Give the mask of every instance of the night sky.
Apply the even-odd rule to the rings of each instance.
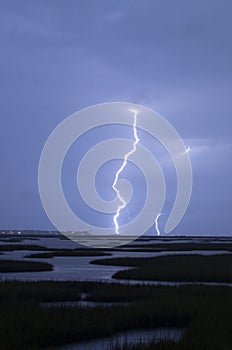
[[[1,101],[0,105],[1,125],[0,150],[1,171],[0,194],[0,229],[55,229],[50,222],[41,204],[38,187],[38,164],[43,147],[47,139],[56,126],[72,113],[95,104],[114,101],[121,101],[144,105],[163,115],[175,128],[189,148],[193,171],[193,189],[191,201],[184,217],[172,234],[207,235],[231,235],[232,181],[232,143],[231,139],[232,121],[232,38],[232,2],[228,0],[155,0],[68,0],[27,0],[0,0],[0,79]],[[64,172],[64,188],[67,196],[78,213],[78,201],[73,186],[76,174],[75,161],[75,145],[66,161],[67,168]],[[99,170],[96,180],[100,194],[106,199],[112,199],[112,170],[120,165],[116,160]],[[166,203],[160,224],[162,229],[170,211],[175,182],[171,171],[166,175],[170,196]],[[132,182],[141,190],[136,202],[143,198],[137,171],[131,163],[127,170]],[[107,131],[110,137],[132,137],[130,129],[119,128]],[[88,136],[91,143],[105,137],[106,130],[97,130],[95,137],[87,134],[83,144],[88,149]],[[141,133],[141,137],[150,149],[157,144]],[[92,216],[82,208],[84,218],[93,220]],[[158,157],[165,166],[164,154],[160,150]],[[131,215],[136,215],[138,208],[135,204],[131,209]],[[108,221],[101,218],[102,226],[106,225]],[[100,180],[104,176],[104,187]]]

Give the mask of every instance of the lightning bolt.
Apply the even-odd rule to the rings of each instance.
[[[115,233],[119,235],[119,231],[118,218],[120,214],[120,211],[126,207],[126,202],[121,195],[120,192],[116,186],[117,184],[120,173],[123,171],[127,164],[128,159],[132,154],[136,152],[136,147],[139,141],[139,139],[137,133],[137,117],[138,111],[134,109],[130,109],[131,112],[133,112],[133,119],[134,117],[133,127],[134,139],[133,148],[124,156],[124,160],[122,165],[116,173],[114,181],[112,185],[112,187],[121,203],[117,209],[115,216],[114,214],[114,219],[113,219],[115,227]]]
[[[161,213],[159,213],[156,217],[155,221],[155,225],[156,231],[158,236],[160,236],[160,231],[158,225],[158,220],[161,215]]]

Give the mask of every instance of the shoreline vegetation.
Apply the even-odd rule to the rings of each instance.
[[[146,251],[152,251],[158,249],[161,251],[202,251],[200,250],[209,251],[225,251],[232,252],[232,244],[230,243],[221,243],[216,242],[216,243],[205,241],[206,242],[195,243],[197,242],[181,243],[176,243],[172,242],[166,243],[157,243],[145,244],[147,243],[141,244],[133,244],[133,248],[138,249],[143,249]]]
[[[47,271],[51,271],[53,270],[53,266],[51,264],[43,262],[28,261],[16,260],[9,260],[3,259],[5,260],[0,260],[0,271],[1,273],[20,272],[36,272]]]
[[[40,258],[44,259],[44,258],[63,257],[89,257],[94,256],[92,257],[103,256],[111,256],[111,254],[109,253],[104,253],[103,251],[87,250],[83,250],[85,249],[77,251],[74,250],[54,251],[43,253],[38,253],[27,255],[26,254],[25,258]]]
[[[144,328],[171,327],[185,329],[183,336],[178,342],[170,341],[159,341],[155,344],[130,346],[125,344],[123,349],[149,349],[182,350],[229,349],[232,342],[231,324],[232,320],[232,307],[231,288],[225,287],[194,285],[171,287],[163,286],[123,285],[116,283],[84,282],[66,282],[50,281],[30,282],[6,281],[0,283],[0,336],[1,346],[4,350],[21,349],[25,350],[50,349],[60,345],[108,336],[121,331]],[[46,301],[79,300],[84,293],[90,301],[124,301],[128,304],[108,307],[100,306],[93,307],[69,306],[53,306],[49,308],[43,308],[40,303]]]
[[[212,242],[205,238],[198,242],[174,242],[169,238],[158,244],[153,239],[139,240],[130,245],[116,248],[98,249],[81,247],[73,249],[53,248],[35,244],[20,244],[13,240],[0,244],[0,254],[11,256],[18,250],[24,251],[19,254],[23,260],[0,259],[0,272],[34,272],[52,270],[53,265],[43,261],[27,260],[35,258],[41,259],[59,256],[65,259],[72,257],[92,256],[91,264],[107,265],[129,267],[115,273],[113,282],[76,281],[6,281],[3,273],[0,282],[0,348],[6,350],[26,350],[55,349],[60,346],[105,337],[109,337],[117,333],[131,330],[163,328],[176,328],[184,331],[179,341],[161,340],[156,343],[131,345],[127,343],[121,346],[112,343],[111,350],[232,350],[232,287],[220,285],[204,285],[200,282],[232,282],[232,247],[232,242]],[[143,284],[143,281],[167,281],[196,282],[196,284],[187,284],[172,286]],[[125,257],[130,252],[147,252],[147,257]],[[95,306],[82,305],[81,301],[98,302]],[[113,257],[112,253],[122,252],[124,257]],[[168,255],[151,256],[155,252],[164,252]],[[198,251],[208,251],[213,255],[202,255]],[[129,284],[130,279],[137,280],[137,284]],[[43,302],[52,304],[48,307],[41,306]],[[69,305],[58,302],[79,302]],[[222,251],[216,255],[213,251]],[[104,306],[105,302],[113,305]],[[125,281],[120,284],[120,278]]]
[[[16,244],[12,243],[13,244],[1,244],[0,247],[0,251],[9,251],[24,250],[31,251],[29,250],[36,251],[44,251],[48,250],[48,248],[40,245],[21,244]]]
[[[9,245],[9,241],[6,241],[6,244],[0,244],[0,251],[17,251],[17,250],[34,251],[51,252],[68,251],[66,252],[73,251],[73,252],[80,251],[85,251],[89,252],[102,251],[108,250],[109,249],[100,248],[96,250],[96,248],[89,247],[73,248],[58,248],[48,247],[40,245],[34,244],[22,244],[24,243],[19,244],[15,244],[15,241],[13,241]]]
[[[127,258],[123,257],[119,258],[110,258],[90,261],[91,264],[130,267],[130,269],[116,272],[113,276],[114,279],[122,279],[147,281],[192,282],[221,282],[228,283],[232,282],[232,255],[230,254],[209,255],[185,254],[179,255],[168,255],[153,257],[149,257]]]
[[[5,244],[0,244],[0,251],[13,251],[17,250],[40,251],[44,252],[71,251],[104,251],[115,252],[120,251],[127,252],[125,251],[144,252],[152,252],[185,251],[219,251],[232,252],[232,243],[219,242],[215,242],[203,241],[198,243],[196,242],[172,242],[172,240],[168,241],[164,243],[158,243],[152,242],[156,240],[154,240],[150,243],[140,243],[139,239],[136,243],[135,243],[117,247],[113,248],[101,248],[85,247],[85,246],[78,248],[50,248],[45,246],[34,244],[25,244],[15,240],[12,237],[11,240],[6,239],[6,240],[1,239]],[[144,241],[147,242],[147,240]]]

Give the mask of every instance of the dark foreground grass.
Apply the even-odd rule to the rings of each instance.
[[[107,336],[123,330],[162,327],[183,327],[187,329],[182,340],[178,343],[168,341],[148,346],[142,345],[133,349],[168,349],[180,350],[184,349],[195,350],[227,350],[232,349],[232,301],[231,288],[227,287],[191,286],[170,287],[156,286],[138,286],[126,285],[83,282],[8,282],[0,283],[0,348],[5,350],[18,349],[30,350],[51,348],[57,345]],[[75,307],[62,307],[42,308],[38,302],[46,299],[46,291],[49,296],[46,300],[52,301],[54,292],[54,300],[67,297],[79,296],[83,292],[89,293],[90,298],[97,295],[104,300],[104,296],[112,296],[113,300],[117,295],[125,294],[125,299],[130,300],[133,294],[134,303],[124,306],[87,308]],[[124,349],[130,349],[125,344]]]
[[[43,262],[26,261],[16,260],[0,260],[0,271],[1,273],[18,272],[33,272],[46,271],[50,271],[53,269],[53,265]]]
[[[26,301],[42,302],[59,301],[76,301],[80,300],[81,294],[78,282],[60,281],[32,281],[28,282],[14,281],[7,280],[9,281],[0,282],[0,299],[2,302],[11,301],[15,300],[19,302],[23,300]]]
[[[126,266],[136,268],[117,272],[113,276],[113,278],[118,279],[148,280],[161,281],[171,281],[194,282],[232,282],[232,255],[228,254],[220,255],[212,255],[208,256],[190,254],[186,255],[169,255],[156,257],[142,258],[116,258],[96,260],[90,263],[105,265]]]

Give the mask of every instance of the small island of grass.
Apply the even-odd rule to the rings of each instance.
[[[20,250],[37,251],[45,251],[49,248],[40,245],[28,244],[1,244],[0,247],[0,251],[13,251]]]
[[[0,271],[1,273],[18,272],[32,272],[49,271],[53,270],[53,266],[51,264],[43,262],[26,261],[16,260],[0,260]]]
[[[222,283],[220,282],[228,283],[232,282],[232,255],[228,254],[210,255],[209,256],[190,254],[184,254],[180,255],[168,255],[155,257],[141,258],[116,258],[96,260],[90,263],[96,264],[133,267],[130,269],[116,272],[113,276],[113,278],[118,279],[157,281],[161,281],[200,282],[215,282]]]
[[[109,253],[105,253],[102,251],[88,250],[82,249],[80,250],[60,250],[42,253],[37,253],[31,254],[26,256],[26,258],[44,258],[63,257],[87,257],[107,256],[111,256],[111,254]]]

